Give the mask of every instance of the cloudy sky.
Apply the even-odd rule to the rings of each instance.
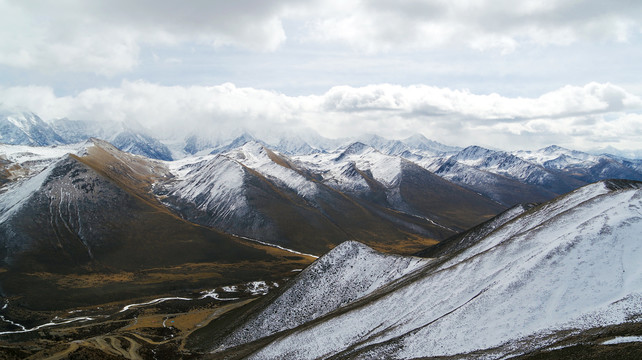
[[[61,117],[96,121],[115,120],[142,124],[161,137],[245,127],[253,131],[311,128],[328,137],[373,133],[397,139],[417,132],[449,145],[478,145],[509,149],[532,149],[554,144],[585,150],[613,147],[628,150],[642,150],[642,1],[636,0],[319,0],[302,1],[288,0],[196,0],[192,1],[136,0],[41,0],[0,0],[0,106],[5,111],[30,110],[46,120]]]

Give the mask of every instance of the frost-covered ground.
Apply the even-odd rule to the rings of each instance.
[[[254,335],[241,338],[246,341],[287,328],[305,325],[277,336],[266,346],[249,357],[255,359],[308,359],[329,357],[340,353],[343,357],[366,358],[411,358],[427,356],[447,356],[494,348],[491,357],[528,350],[535,344],[543,345],[562,329],[583,329],[627,322],[630,316],[642,313],[642,221],[642,193],[639,183],[628,183],[624,186],[601,182],[583,188],[516,217],[464,251],[409,267],[385,265],[390,259],[350,243],[327,255],[302,273],[289,290],[243,327]],[[361,270],[367,279],[379,279],[364,287],[373,290],[343,295],[362,279]],[[238,342],[241,337],[232,334],[227,341]],[[340,254],[341,249],[361,249]]]
[[[296,278],[296,282],[287,288],[280,297],[267,307],[252,315],[249,321],[221,341],[221,348],[226,348],[252,341],[287,329],[291,329],[324,315],[355,300],[370,294],[385,285],[417,270],[431,262],[427,259],[381,254],[358,242],[348,241],[338,246],[300,273]]]

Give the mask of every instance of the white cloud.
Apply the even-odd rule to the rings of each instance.
[[[271,91],[238,86],[228,83],[216,86],[162,86],[142,81],[125,82],[120,87],[88,89],[74,96],[57,97],[50,87],[16,87],[0,88],[2,107],[9,109],[28,109],[47,119],[63,117],[101,121],[112,120],[137,123],[149,128],[159,137],[185,136],[194,132],[213,135],[244,128],[256,133],[303,128],[311,128],[329,137],[343,137],[351,134],[376,133],[388,137],[404,137],[418,132],[445,143],[459,145],[477,144],[505,148],[539,147],[555,143],[580,149],[590,149],[609,145],[627,149],[640,149],[642,134],[642,99],[613,84],[590,83],[584,86],[566,86],[534,98],[506,97],[498,94],[478,95],[466,90],[455,90],[422,85],[406,86],[383,84],[360,87],[334,87],[324,94],[294,97]]]
[[[374,85],[358,88],[344,86],[332,88],[326,95],[324,106],[327,110],[348,112],[370,110],[396,110],[411,116],[451,116],[490,120],[501,119],[505,121],[538,118],[549,118],[566,117],[577,114],[588,114],[617,111],[642,106],[642,100],[619,87],[609,84],[590,83],[582,87],[568,86],[545,94],[537,98],[507,98],[498,94],[482,95],[473,94],[466,90],[454,90],[423,85],[404,87],[396,85]]]

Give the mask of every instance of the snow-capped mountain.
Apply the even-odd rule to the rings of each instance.
[[[268,298],[248,309],[248,313],[223,317],[198,333],[200,339],[209,339],[213,358],[292,359],[342,358],[347,359],[385,358],[410,359],[429,357],[484,358],[503,358],[542,350],[567,352],[588,344],[600,345],[600,329],[609,329],[611,335],[635,320],[642,310],[641,303],[642,282],[639,258],[642,254],[642,219],[638,210],[642,207],[642,183],[627,181],[605,181],[586,186],[533,209],[515,208],[484,227],[472,229],[463,247],[448,248],[431,259],[422,261],[378,254],[362,245],[352,242],[342,244],[305,270],[275,297]],[[328,299],[310,303],[305,299]],[[311,278],[317,286],[308,286]]]
[[[477,146],[470,146],[456,153],[446,153],[436,156],[411,158],[413,161],[440,176],[509,206],[522,202],[543,201],[596,181],[614,178],[619,179],[642,180],[642,174],[637,165],[637,161],[605,156],[596,156],[555,146],[551,146],[534,152],[528,151],[520,151],[513,153],[487,149]]]
[[[67,144],[83,142],[92,137],[99,138],[107,138],[108,132],[104,129],[106,125],[102,124],[97,124],[96,122],[77,120],[70,120],[66,118],[62,118],[56,119],[50,122],[52,128]]]
[[[467,223],[465,218],[472,214],[481,212],[483,207],[499,213],[503,207],[476,193],[459,187],[438,177],[420,166],[399,156],[387,155],[366,144],[355,142],[334,152],[295,157],[296,164],[306,169],[325,184],[333,188],[411,215],[429,219],[437,225],[449,229],[464,229],[475,224]],[[471,211],[471,214],[459,216],[455,215],[464,208]],[[443,213],[451,214],[447,219],[443,217]]]
[[[89,121],[63,119],[55,119],[47,123],[34,114],[25,112],[0,115],[0,143],[17,145],[44,146],[80,143],[93,137],[105,139],[124,151],[151,158],[162,160],[173,160],[170,150],[158,140],[148,135],[144,129],[135,130],[121,123],[113,122],[105,122],[101,123]]]
[[[19,145],[42,146],[55,145],[64,143],[63,138],[58,135],[50,125],[46,123],[35,114],[26,112],[20,113],[0,114],[0,143]]]
[[[172,160],[172,155],[170,150],[158,140],[145,134],[128,130],[123,130],[111,139],[110,142],[119,149],[123,151],[138,155],[141,155],[149,158],[161,160]]]
[[[555,147],[533,152],[518,152],[514,154],[472,146],[462,149],[445,146],[418,135],[402,140],[388,140],[374,135],[363,137],[363,142],[351,142],[334,149],[328,147],[337,142],[327,141],[312,132],[287,134],[260,140],[246,131],[229,140],[215,139],[211,142],[195,137],[189,139],[193,148],[183,147],[177,157],[184,157],[191,150],[202,156],[189,156],[178,162],[168,164],[168,168],[175,169],[174,180],[153,186],[157,196],[167,196],[164,203],[192,221],[231,233],[287,245],[298,231],[285,236],[279,229],[287,226],[285,219],[274,215],[275,209],[290,208],[305,219],[323,214],[326,204],[338,202],[337,194],[348,195],[349,199],[371,208],[368,218],[373,219],[380,216],[379,209],[432,224],[429,231],[412,230],[439,239],[450,232],[464,230],[513,205],[526,202],[542,202],[596,180],[608,178],[641,179],[642,175],[636,162],[616,158],[600,157]],[[132,153],[158,159],[172,159],[172,154],[166,146],[152,137],[116,124],[102,124],[62,119],[51,122],[54,129],[66,129],[69,141],[93,134],[113,134],[114,146]],[[336,241],[323,234],[314,247],[300,249],[314,252],[340,240],[355,237],[335,228]],[[8,169],[16,163],[6,160],[1,166],[0,180],[4,182],[20,173],[19,169]],[[188,177],[180,168],[193,170]],[[260,190],[272,195],[266,197],[255,192]],[[178,142],[171,145],[176,155]],[[400,223],[410,226],[407,219]],[[265,199],[273,199],[270,206]]]
[[[642,161],[638,160],[629,160],[610,155],[591,155],[583,152],[567,149],[557,146],[550,146],[533,152],[529,151],[520,151],[515,153],[516,156],[551,170],[558,170],[568,175],[587,182],[593,182],[610,178],[623,178],[635,180],[642,180]]]
[[[12,144],[36,145],[68,144],[86,140],[91,137],[102,138],[112,143],[122,150],[152,158],[167,160],[210,154],[224,153],[250,142],[257,142],[276,152],[293,157],[336,152],[358,142],[369,146],[383,154],[405,158],[451,181],[485,195],[492,195],[498,191],[485,191],[474,184],[494,179],[499,189],[507,182],[515,181],[532,187],[527,192],[540,193],[535,199],[547,199],[592,182],[610,178],[642,179],[642,160],[632,160],[610,155],[594,155],[553,146],[535,151],[516,151],[512,153],[471,146],[463,149],[438,143],[419,134],[397,140],[384,138],[375,134],[338,139],[328,139],[310,130],[292,130],[281,133],[264,132],[257,134],[241,129],[228,133],[200,133],[179,139],[175,138],[157,139],[149,135],[150,131],[139,125],[126,126],[116,122],[98,122],[63,119],[53,119],[48,124],[32,113],[6,114],[0,124],[0,142]],[[508,199],[503,195],[494,194],[493,199],[507,205],[515,204],[517,199]],[[503,177],[486,176],[478,171]]]
[[[8,149],[6,161],[29,170],[37,158],[47,163],[40,171],[18,176],[3,185],[0,195],[0,265],[3,269],[0,278],[3,297],[12,297],[12,305],[43,309],[63,309],[73,306],[85,306],[138,296],[161,293],[180,285],[188,277],[190,284],[205,286],[255,280],[259,277],[273,277],[308,264],[312,258],[285,250],[246,240],[181,219],[157,199],[152,191],[156,184],[165,182],[173,175],[164,162],[126,153],[101,140],[93,139],[75,148],[64,148],[68,152],[61,156],[62,148],[53,147],[39,153],[22,151],[24,146],[1,145],[3,150]],[[89,286],[64,280],[70,274],[83,274],[103,279]],[[168,277],[126,276],[115,281],[108,280],[115,273],[126,274],[163,272],[170,268]],[[248,270],[239,265],[253,260],[253,268]],[[178,272],[188,274],[174,277]]]
[[[563,193],[571,190],[577,186],[574,184],[566,184],[567,180],[558,176],[535,164],[525,161],[518,157],[506,152],[490,150],[477,146],[469,146],[452,157],[458,162],[478,169],[507,177],[530,184],[535,185],[542,186],[547,189],[559,193]]]
[[[196,135],[191,135],[184,139],[184,145],[182,149],[185,155],[180,157],[192,155],[204,155],[208,153],[215,154],[222,153],[241,146],[249,142],[257,142],[275,151],[288,155],[293,155],[310,154],[329,150],[333,150],[342,144],[342,142],[324,138],[312,131],[306,132],[286,132],[278,135],[264,136],[258,136],[247,130],[244,130],[234,136],[226,137],[220,134],[216,136],[207,136],[202,134]]]
[[[409,156],[412,154],[419,154],[422,156],[429,156],[459,151],[461,148],[446,145],[427,139],[423,135],[417,134],[401,140],[390,140],[374,134],[366,135],[357,138],[356,141],[366,144],[387,155],[405,155],[405,157]]]
[[[387,248],[393,244],[390,239],[406,238],[408,233],[419,234],[417,246],[430,238],[441,238],[484,219],[488,213],[500,212],[503,207],[476,194],[456,187],[416,165],[408,164],[406,160],[382,154],[370,147],[357,143],[337,153],[321,153],[293,158],[274,152],[261,143],[250,141],[234,149],[218,154],[179,160],[168,165],[174,175],[172,180],[157,184],[154,191],[169,206],[186,219],[231,233],[295,249],[299,251],[323,253],[328,247],[347,239],[359,239],[375,246]],[[453,209],[461,204],[467,204],[467,210],[458,212]],[[437,202],[443,206],[430,209]],[[352,174],[346,174],[346,169],[351,167]],[[418,183],[434,185],[422,187]]]

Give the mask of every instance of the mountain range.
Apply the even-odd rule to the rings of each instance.
[[[226,138],[192,135],[182,139],[156,139],[142,127],[62,119],[46,122],[31,113],[0,115],[0,294],[5,302],[0,325],[11,327],[12,321],[36,325],[43,312],[74,309],[261,280],[285,286],[195,332],[186,342],[194,352],[212,358],[334,358],[505,357],[575,346],[606,328],[624,332],[638,316],[639,270],[634,259],[638,254],[642,160],[593,154],[552,146],[535,151],[502,151],[473,146],[462,148],[444,145],[419,135],[395,141],[374,135],[342,139],[326,139],[312,132],[258,138],[244,130]],[[595,300],[582,299],[586,292],[596,292]]]
[[[578,358],[587,346],[596,351],[608,339],[635,329],[642,311],[641,302],[642,281],[639,258],[642,254],[641,230],[642,183],[627,181],[603,181],[584,187],[537,207],[516,206],[478,227],[443,242],[444,246],[422,258],[383,254],[355,241],[342,243],[303,271],[298,277],[274,294],[209,324],[191,339],[193,346],[202,347],[207,359],[362,359],[383,358],[406,359],[429,358],[514,358],[537,354],[544,358]],[[638,346],[632,353],[612,352],[624,358],[633,358],[641,352]]]

